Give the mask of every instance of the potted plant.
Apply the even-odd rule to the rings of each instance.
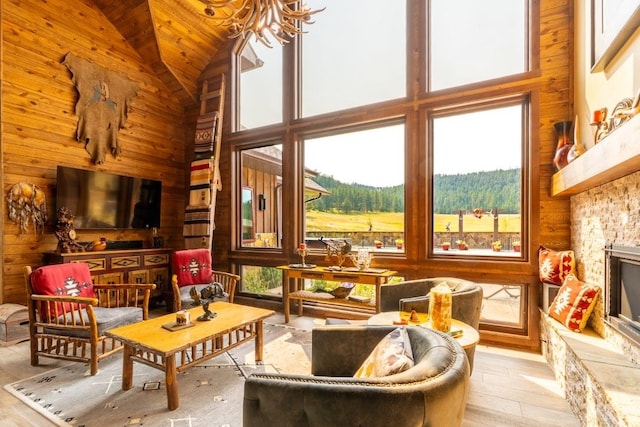
[[[520,241],[515,241],[512,243],[513,249],[516,252],[520,252],[521,250],[521,245]]]
[[[500,240],[492,242],[492,250],[497,252],[501,251],[502,245]]]
[[[376,250],[377,249],[381,249],[382,247],[382,241],[379,240],[375,240],[374,242]]]
[[[457,240],[456,243],[458,247],[459,250],[468,250],[468,246],[464,240]]]
[[[446,241],[448,242],[443,242],[441,245],[442,250],[448,251],[450,247],[450,242]]]
[[[404,240],[400,238],[398,239],[396,239],[395,244],[396,242],[396,247],[399,251],[400,250],[403,248]]]

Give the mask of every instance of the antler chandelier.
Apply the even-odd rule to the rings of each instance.
[[[301,24],[312,24],[311,15],[321,12],[324,8],[313,11],[305,4],[300,6],[298,0],[200,0],[206,4],[205,13],[210,16],[221,21],[222,25],[229,26],[230,30],[229,38],[246,37],[254,34],[257,39],[268,47],[272,47],[267,37],[270,35],[281,44],[285,43],[298,34],[303,33]],[[217,16],[218,10],[226,8],[232,12],[224,16]]]

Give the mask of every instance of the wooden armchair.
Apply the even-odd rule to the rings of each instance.
[[[24,273],[28,298],[27,302],[29,318],[31,365],[38,365],[40,356],[89,363],[91,376],[98,372],[98,364],[100,360],[122,349],[121,343],[104,335],[106,330],[148,319],[149,297],[156,284],[117,284],[101,285],[93,284],[88,265],[84,263],[71,263],[45,266],[33,270],[28,266],[24,268]]]
[[[212,270],[212,259],[210,251],[206,249],[191,249],[173,252],[172,263],[173,274],[172,278],[173,300],[173,308],[174,312],[182,309],[191,307],[193,300],[190,295],[191,288],[195,287],[198,292],[211,284],[216,282],[221,284],[225,294],[228,295],[228,302],[233,304],[236,286],[241,277],[231,273]]]

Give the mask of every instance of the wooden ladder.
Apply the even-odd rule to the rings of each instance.
[[[212,238],[215,227],[215,213],[217,192],[221,190],[222,186],[219,165],[220,158],[225,96],[225,74],[220,74],[219,81],[203,80],[200,101],[200,114],[196,127],[193,159],[190,170],[190,181],[189,202],[185,211],[184,236],[186,249],[203,248],[212,249]],[[216,89],[210,90],[210,86],[216,86]]]

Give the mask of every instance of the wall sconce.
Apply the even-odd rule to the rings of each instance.
[[[266,210],[266,199],[264,195],[263,194],[259,194],[258,197],[258,210],[262,211]]]

